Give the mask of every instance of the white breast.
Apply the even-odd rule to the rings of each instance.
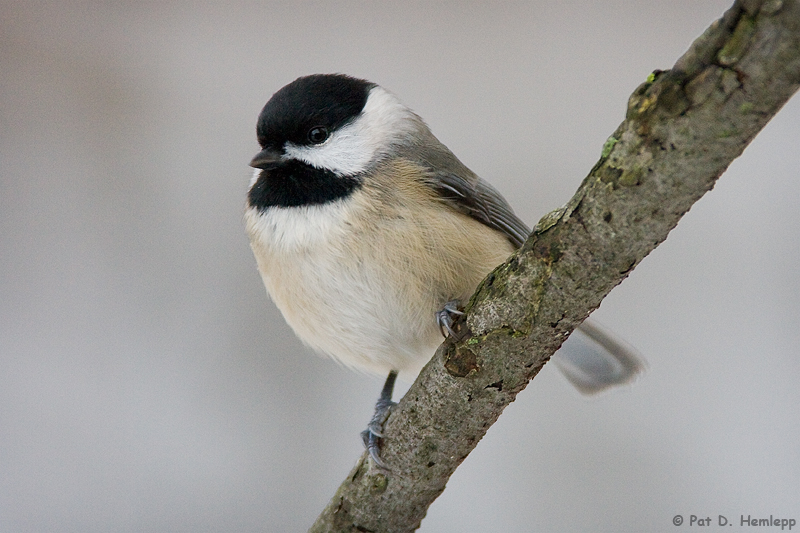
[[[317,351],[328,354],[348,366],[382,375],[393,368],[412,378],[432,354],[442,339],[434,320],[435,302],[420,307],[418,298],[408,298],[407,287],[397,283],[391,266],[381,257],[386,251],[367,245],[363,225],[356,223],[359,207],[350,197],[323,205],[287,208],[271,208],[264,213],[250,207],[245,214],[247,228],[262,278],[269,294],[299,338]]]
[[[308,253],[320,246],[324,247],[332,240],[341,239],[349,224],[348,220],[352,215],[345,199],[324,204],[294,207],[272,207],[265,212],[261,212],[254,208],[248,208],[245,215],[247,230],[251,238],[269,249],[271,254],[282,253]]]

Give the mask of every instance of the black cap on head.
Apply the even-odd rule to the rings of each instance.
[[[259,116],[257,127],[258,140],[262,147],[280,151],[287,141],[300,145],[314,143],[309,138],[310,130],[322,126],[330,132],[354,119],[362,111],[370,91],[376,85],[367,81],[340,74],[318,74],[298,78],[275,93],[262,110]]]

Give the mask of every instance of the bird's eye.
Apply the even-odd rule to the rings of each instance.
[[[329,133],[327,128],[323,126],[317,126],[308,131],[308,139],[311,143],[316,144],[320,144],[324,142],[329,137]]]

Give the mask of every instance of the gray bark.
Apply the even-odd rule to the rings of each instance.
[[[696,201],[713,187],[718,178],[800,86],[800,0],[741,0],[705,31],[670,71],[656,72],[629,98],[627,116],[602,149],[602,156],[568,204],[542,218],[522,248],[486,278],[469,303],[460,341],[445,341],[387,421],[382,456],[392,472],[380,471],[363,455],[310,530],[314,532],[331,531],[401,532],[417,530],[430,504],[444,489],[448,479],[506,407],[537,373],[577,325],[661,242]]]

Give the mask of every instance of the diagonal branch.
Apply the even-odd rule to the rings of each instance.
[[[655,72],[630,97],[626,119],[604,145],[602,156],[568,204],[544,217],[521,249],[486,278],[469,303],[461,341],[444,343],[386,422],[383,455],[392,472],[379,471],[363,455],[310,531],[412,531],[418,528],[430,504],[444,489],[448,479],[520,390],[524,388],[568,336],[602,300],[649,253],[662,242],[695,201],[712,188],[718,178],[800,86],[800,0],[737,0],[733,7],[707,29],[669,71]]]

